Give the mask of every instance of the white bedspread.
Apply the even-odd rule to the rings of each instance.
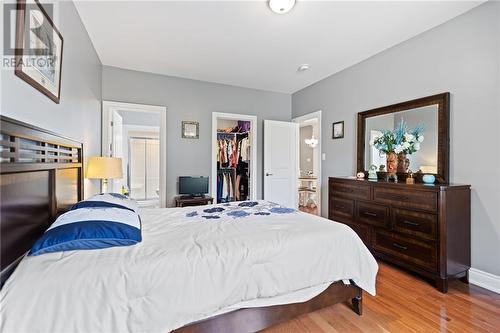
[[[260,306],[288,302],[304,301],[320,293],[332,282],[350,278],[359,286],[371,294],[375,294],[375,283],[378,266],[373,257],[356,234],[348,226],[300,212],[267,215],[229,216],[223,212],[215,212],[221,219],[203,219],[203,209],[220,206],[141,210],[143,242],[134,246],[127,247],[45,254],[24,259],[1,291],[1,332],[159,332],[164,333],[189,323],[240,307]]]

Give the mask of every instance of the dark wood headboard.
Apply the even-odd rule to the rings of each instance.
[[[7,279],[24,255],[60,214],[65,212],[75,203],[81,200],[83,193],[83,144],[51,132],[4,116],[0,116],[0,247],[1,285]]]

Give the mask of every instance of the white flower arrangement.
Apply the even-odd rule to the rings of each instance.
[[[424,136],[422,134],[424,130],[423,124],[418,126],[414,129],[410,131],[407,127],[406,122],[402,119],[397,128],[393,131],[387,130],[383,131],[381,136],[373,138],[370,142],[370,145],[375,147],[381,153],[394,153],[398,154],[403,153],[407,155],[410,155],[415,153],[421,149],[421,144],[424,140]]]

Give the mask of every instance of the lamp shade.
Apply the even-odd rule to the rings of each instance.
[[[437,167],[435,166],[428,165],[424,165],[420,167],[420,171],[422,171],[422,173],[431,174],[436,174],[437,172]]]
[[[114,179],[123,177],[122,164],[122,158],[106,157],[99,157],[90,157],[87,170],[87,178],[94,179]]]

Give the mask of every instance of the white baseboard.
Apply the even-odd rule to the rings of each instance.
[[[494,292],[500,294],[500,276],[499,276],[486,272],[476,269],[472,268],[469,271],[469,283],[476,285]]]

